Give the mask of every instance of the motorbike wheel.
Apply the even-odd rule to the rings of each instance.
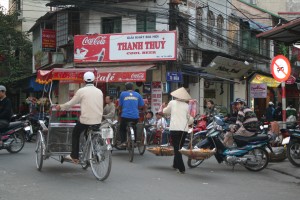
[[[203,163],[204,160],[197,160],[188,158],[187,164],[190,168],[194,168],[198,166]]]
[[[287,155],[288,159],[294,166],[299,167],[300,167],[300,142],[296,142],[292,141],[288,144],[287,149]]]
[[[251,171],[255,171],[255,172],[263,170],[268,164],[269,160],[268,152],[265,149],[261,148],[255,148],[243,157],[247,157],[249,158],[244,166],[247,169]]]
[[[25,136],[23,131],[21,130],[20,130],[16,132],[10,136],[10,139],[14,139],[13,140],[7,149],[8,152],[13,153],[17,153],[23,149],[25,142]]]

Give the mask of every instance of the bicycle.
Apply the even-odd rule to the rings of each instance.
[[[90,165],[93,173],[97,180],[104,181],[109,176],[111,169],[112,162],[111,153],[112,148],[110,142],[113,137],[113,132],[111,128],[104,127],[97,125],[93,125],[88,127],[87,131],[82,135],[80,142],[80,148],[79,163],[83,169],[87,169]],[[65,161],[64,156],[68,155],[70,152],[59,150],[69,148],[69,143],[60,143],[62,139],[58,138],[57,132],[48,131],[48,127],[45,126],[43,121],[40,120],[41,130],[38,131],[37,144],[35,152],[36,152],[36,165],[38,170],[41,171],[44,162],[42,161],[54,156],[59,156],[59,160],[62,164]],[[48,138],[52,134],[53,138],[57,138],[55,146],[50,142],[54,139]]]

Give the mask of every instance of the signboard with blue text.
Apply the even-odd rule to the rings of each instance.
[[[182,73],[180,72],[167,72],[166,79],[167,82],[182,82],[183,80]]]

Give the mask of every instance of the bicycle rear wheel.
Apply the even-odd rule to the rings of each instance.
[[[140,142],[138,144],[138,150],[140,155],[143,155],[146,149],[146,144],[145,146],[144,142],[146,135],[146,130],[144,129],[140,139]]]
[[[131,127],[127,129],[127,147],[129,155],[129,161],[132,162],[133,162],[134,154],[134,137],[132,140],[131,135],[131,131],[133,131],[133,128]]]
[[[105,142],[101,137],[100,135],[93,135],[91,140],[90,153],[90,163],[92,170],[93,173],[96,178],[101,181],[105,180],[109,176],[111,169],[112,161],[111,157],[111,153],[110,149],[109,151]]]
[[[36,151],[35,149],[36,155],[36,166],[39,171],[41,171],[43,165],[44,155],[43,157],[44,146],[42,141],[42,137],[43,137],[41,132],[39,130],[37,139],[36,144]]]

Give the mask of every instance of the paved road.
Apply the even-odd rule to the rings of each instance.
[[[166,199],[191,200],[201,199],[210,200],[233,200],[237,199],[242,200],[265,199],[263,200],[299,199],[300,179],[292,176],[283,174],[270,168],[257,173],[249,171],[240,166],[236,167],[234,173],[229,166],[221,164],[217,164],[214,158],[209,159],[196,169],[187,169],[186,174],[177,174],[171,167],[172,157],[158,157],[150,153],[146,152],[144,156],[136,155],[132,164],[128,162],[126,151],[113,151],[113,162],[111,174],[105,182],[96,181],[90,169],[84,170],[79,166],[69,163],[62,164],[52,159],[45,160],[42,172],[36,170],[35,163],[34,144],[27,143],[24,148],[19,154],[9,154],[4,150],[0,151],[0,200],[32,200],[36,199],[43,200],[60,200],[64,199],[73,200],[91,200],[95,199],[108,200],[124,199],[133,200],[162,200]],[[293,170],[292,166],[285,162],[286,168],[290,167]],[[279,165],[282,163],[277,163],[269,166]]]

